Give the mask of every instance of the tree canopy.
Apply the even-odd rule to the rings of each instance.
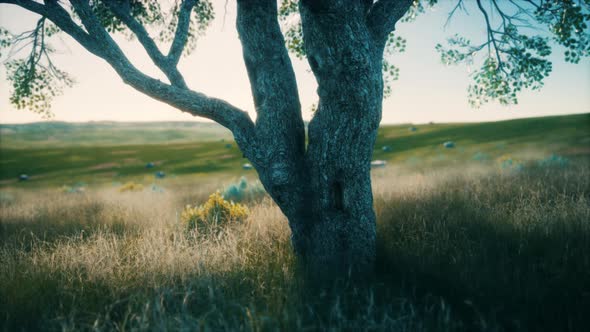
[[[215,16],[212,4],[209,0],[176,0],[169,3],[153,0],[43,1],[9,0],[0,2],[16,4],[40,15],[36,25],[30,30],[16,34],[0,27],[0,56],[3,60],[8,78],[12,86],[10,101],[17,109],[26,109],[49,116],[52,99],[74,83],[74,79],[52,63],[51,56],[55,51],[50,41],[64,30],[87,48],[90,39],[102,39],[107,47],[116,47],[109,35],[120,34],[130,39],[135,39],[143,46],[153,62],[166,76],[172,86],[187,90],[186,84],[177,67],[181,57],[189,55],[195,48],[198,37],[203,35]],[[590,37],[588,23],[590,19],[590,0],[454,0],[454,5],[448,16],[448,22],[471,6],[469,14],[481,16],[481,23],[487,33],[480,40],[474,41],[460,35],[451,36],[447,41],[436,45],[443,65],[462,64],[478,68],[471,73],[472,81],[468,88],[470,106],[477,107],[493,100],[503,104],[516,104],[519,91],[523,89],[539,90],[553,68],[549,57],[554,46],[560,46],[566,62],[576,63],[590,54]],[[306,56],[297,0],[281,0],[278,14],[288,50],[299,59]],[[399,69],[389,60],[391,54],[405,51],[407,41],[393,31],[387,38],[383,61],[384,97],[391,95],[391,83],[399,77]],[[438,0],[404,0],[413,2],[401,21],[410,22],[429,8],[438,5]],[[393,0],[369,1],[374,17],[397,1]],[[93,32],[93,27],[104,27]]]

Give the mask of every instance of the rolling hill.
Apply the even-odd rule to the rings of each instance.
[[[206,176],[212,174],[235,176],[246,174],[255,175],[255,171],[242,170],[242,165],[247,162],[231,138],[229,132],[216,124],[175,122],[157,123],[58,123],[52,122],[21,125],[0,125],[0,186],[34,187],[39,186],[71,185],[80,182],[88,184],[105,184],[132,180],[142,182],[153,181],[155,172],[164,171],[167,179],[184,176]],[[414,171],[423,171],[434,167],[459,166],[469,162],[482,163],[493,163],[499,160],[509,160],[517,163],[557,156],[588,161],[590,157],[590,114],[581,114],[481,123],[463,123],[412,125],[390,125],[381,127],[374,153],[374,159],[384,160],[390,165],[405,166]],[[454,142],[455,148],[446,148],[441,144],[447,141]],[[30,180],[18,182],[19,174],[27,174]],[[149,162],[154,164],[154,168],[145,168]]]

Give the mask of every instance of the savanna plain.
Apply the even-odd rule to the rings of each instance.
[[[378,247],[376,267],[361,278],[345,276],[318,282],[299,265],[289,242],[290,232],[285,218],[261,187],[254,170],[249,169],[228,133],[214,125],[193,123],[118,124],[114,123],[0,125],[0,329],[7,331],[35,330],[156,331],[518,331],[587,331],[590,326],[590,113],[489,123],[402,125],[381,127],[373,158],[387,163],[372,170],[375,210],[377,215]]]

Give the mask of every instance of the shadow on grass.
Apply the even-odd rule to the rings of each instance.
[[[590,324],[586,309],[590,307],[590,216],[588,185],[588,173],[581,170],[534,169],[525,173],[501,177],[489,177],[473,183],[461,180],[454,180],[425,195],[406,195],[387,202],[376,202],[380,209],[378,264],[377,277],[387,283],[402,283],[414,288],[418,294],[437,296],[450,303],[456,317],[467,323],[470,329],[487,330],[495,326],[503,330],[552,330],[556,331],[581,330]]]

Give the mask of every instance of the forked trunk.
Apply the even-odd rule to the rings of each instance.
[[[360,14],[349,8],[334,14],[319,8],[302,7],[302,14],[305,45],[309,61],[318,83],[319,106],[309,126],[303,181],[299,186],[305,188],[301,191],[305,196],[294,215],[288,215],[291,224],[297,231],[293,232],[293,242],[297,250],[312,268],[335,272],[344,272],[350,270],[365,270],[371,267],[375,257],[376,228],[371,185],[370,166],[374,144],[381,116],[383,83],[382,78],[382,47],[374,43]]]
[[[375,257],[375,224],[370,173],[370,162],[381,114],[382,92],[382,57],[383,45],[376,41],[367,28],[365,17],[367,7],[356,3],[352,7],[348,1],[339,2],[305,1],[300,5],[305,47],[310,65],[318,83],[319,106],[308,128],[308,142],[306,148],[294,78],[286,51],[277,52],[279,44],[284,43],[277,24],[260,19],[265,10],[276,17],[276,1],[268,0],[254,4],[249,1],[239,1],[238,28],[244,49],[244,57],[253,89],[258,116],[256,123],[259,135],[260,149],[249,155],[255,165],[264,186],[289,220],[294,248],[307,266],[316,271],[339,273],[351,270],[364,271],[371,267]]]

